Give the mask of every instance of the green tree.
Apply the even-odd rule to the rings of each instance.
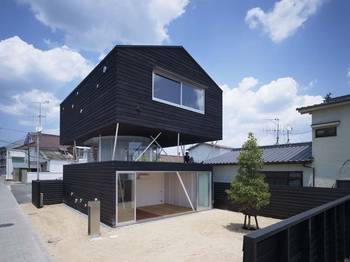
[[[247,140],[242,147],[238,159],[239,170],[237,176],[231,181],[230,189],[226,191],[229,199],[240,206],[240,211],[245,215],[243,228],[251,229],[250,224],[250,220],[251,216],[254,216],[257,228],[259,228],[257,218],[258,211],[269,204],[270,196],[268,184],[264,182],[264,176],[259,171],[263,168],[262,150],[258,147],[256,139],[252,133],[249,133]],[[248,228],[246,224],[248,216]]]

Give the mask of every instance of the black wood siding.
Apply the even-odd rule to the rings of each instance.
[[[222,137],[222,91],[201,68],[183,48],[120,48],[117,54],[117,85],[118,83],[117,98],[118,104],[117,111],[121,122],[132,123],[136,122],[143,126],[157,128],[161,130],[167,130],[184,134],[190,134],[210,140],[220,140]],[[156,66],[192,80],[207,87],[205,91],[205,115],[152,100],[152,73]]]
[[[43,193],[43,204],[45,205],[58,204],[63,202],[63,181],[61,180],[41,180],[37,181],[33,180],[32,183],[32,203],[37,207],[41,206],[40,205],[40,193]]]
[[[143,133],[155,135],[160,131],[164,132],[159,140],[163,146],[171,146],[177,143],[176,135],[178,131],[181,135],[181,140],[183,144],[217,140],[222,139],[222,91],[216,84],[185,50],[181,47],[140,47],[117,46],[107,56],[78,86],[61,104],[61,144],[72,144],[74,139],[80,141],[99,134],[106,135],[113,135],[116,122],[120,123],[119,133],[123,135]],[[152,100],[152,73],[154,69],[159,67],[174,73],[206,87],[205,94],[205,115],[162,103]],[[102,72],[103,66],[107,66],[106,74]],[[100,88],[95,88],[98,83]],[[80,109],[84,110],[80,114]]]
[[[242,261],[249,262],[291,261],[343,261],[350,258],[350,196],[346,196],[315,208],[306,211],[260,230],[254,231],[244,236],[243,249],[244,253]]]
[[[92,201],[96,198],[100,201],[101,205],[100,208],[101,221],[106,224],[113,227],[115,226],[116,199],[115,182],[115,169],[112,163],[108,162],[102,162],[98,163],[81,164],[71,165],[65,165],[64,168],[63,178],[64,184],[64,203],[86,214],[88,211],[87,205],[88,201]]]
[[[71,93],[61,104],[60,109],[60,142],[62,145],[67,144],[73,144],[73,140],[79,140],[79,138],[88,138],[90,133],[103,127],[110,125],[111,123],[115,123],[116,117],[116,92],[116,74],[115,53],[111,51],[92,71]],[[103,74],[103,67],[107,66],[107,71]],[[71,108],[73,104],[75,108]],[[82,113],[79,112],[82,108]]]
[[[298,188],[278,186],[270,186],[271,197],[270,201],[270,205],[260,211],[260,215],[280,219],[284,219],[302,212],[329,202],[350,194],[350,189],[328,188],[324,188],[302,187]],[[239,206],[228,200],[225,190],[230,188],[230,183],[214,183],[214,207],[224,209],[235,211],[239,211]]]
[[[101,201],[101,221],[106,224],[113,227],[116,225],[116,219],[115,215],[116,211],[116,171],[200,171],[212,171],[212,166],[208,165],[198,164],[169,163],[165,162],[137,162],[115,161],[107,161],[105,162],[100,162],[79,164],[67,165],[64,166],[63,180],[64,182],[64,203],[86,214],[87,214],[87,202],[95,199],[96,198]]]

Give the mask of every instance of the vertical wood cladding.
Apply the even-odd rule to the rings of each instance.
[[[260,211],[260,215],[280,219],[284,219],[297,214],[318,206],[345,196],[350,194],[350,189],[326,188],[321,188],[303,187],[299,188],[270,186],[270,191],[271,195],[270,204],[265,208]],[[230,188],[230,183],[214,183],[214,207],[217,208],[226,209],[234,211],[239,211],[239,206],[228,200],[225,190]]]
[[[212,167],[210,165],[198,164],[191,164],[163,162],[138,162],[116,161],[108,161],[104,162],[100,162],[79,164],[65,165],[64,168],[63,178],[64,184],[64,203],[86,214],[88,210],[86,205],[88,201],[93,201],[96,197],[101,203],[101,221],[106,224],[113,227],[116,225],[116,187],[116,171],[200,171],[212,171]]]
[[[73,140],[85,137],[97,130],[111,126],[118,122],[131,125],[176,133],[186,134],[198,137],[198,141],[220,140],[222,136],[222,91],[206,73],[182,47],[122,46],[116,46],[107,56],[78,86],[61,104],[61,144],[72,144]],[[206,87],[205,94],[205,115],[152,100],[152,73],[155,68],[162,68]],[[107,71],[103,73],[103,66],[107,66]],[[196,143],[196,139],[190,142]],[[95,87],[99,83],[99,88]]]

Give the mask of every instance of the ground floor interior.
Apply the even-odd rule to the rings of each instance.
[[[192,171],[188,172],[164,171],[153,171],[139,172],[128,171],[126,172],[117,172],[116,186],[117,204],[116,211],[117,225],[129,224],[147,220],[154,219],[207,209],[212,208],[212,181],[211,172],[206,171],[196,172]]]

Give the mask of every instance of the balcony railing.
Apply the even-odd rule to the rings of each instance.
[[[245,262],[278,261],[343,261],[350,258],[350,195],[344,197],[304,212],[296,215],[263,229],[256,231],[244,236],[243,250]]]

